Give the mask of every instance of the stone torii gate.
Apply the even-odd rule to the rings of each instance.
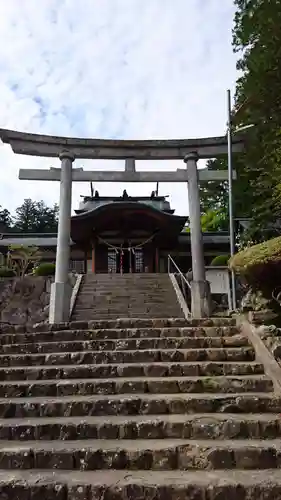
[[[193,280],[191,284],[192,314],[195,318],[205,317],[209,315],[209,285],[206,280],[200,214],[199,181],[220,180],[227,180],[229,173],[222,171],[197,170],[197,160],[217,157],[227,154],[227,142],[226,137],[219,137],[183,140],[112,140],[69,138],[26,133],[4,129],[0,129],[0,137],[3,142],[11,145],[13,151],[18,154],[32,155],[44,157],[59,157],[61,161],[61,169],[52,168],[48,170],[37,169],[19,169],[19,179],[30,180],[60,181],[60,193],[58,235],[57,244],[55,281],[52,286],[51,295],[49,322],[54,323],[68,321],[71,292],[68,275],[70,252],[70,230],[72,187],[72,181],[90,182],[188,182],[189,186],[188,190]],[[126,160],[125,171],[85,171],[81,168],[73,169],[73,163],[75,159],[121,159]],[[135,168],[135,160],[170,160],[183,160],[187,167],[172,172],[162,171],[138,172]],[[243,139],[236,135],[232,144],[233,153],[241,152],[244,148]]]

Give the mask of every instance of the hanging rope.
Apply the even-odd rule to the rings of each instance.
[[[120,251],[120,274],[123,274],[123,252],[124,254],[123,249],[121,244]]]
[[[121,250],[122,252],[125,250],[131,251],[134,253],[137,249],[141,248],[146,244],[151,241],[155,237],[156,233],[154,233],[154,234],[141,243],[137,245],[126,248],[121,245],[120,247],[116,246],[113,245],[108,242],[102,238],[98,236],[98,240],[102,243],[106,245],[117,253],[119,253]]]

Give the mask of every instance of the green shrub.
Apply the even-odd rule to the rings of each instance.
[[[212,260],[210,265],[213,266],[228,266],[228,262],[230,258],[230,256],[228,255],[218,255]]]
[[[230,268],[245,278],[246,282],[254,288],[262,290],[271,294],[272,290],[281,284],[281,236],[253,246],[252,246],[241,251],[231,258],[229,264]]]
[[[0,269],[0,276],[1,278],[8,277],[12,277],[16,276],[16,272],[12,269],[8,267],[4,266],[1,266]]]
[[[55,274],[55,264],[46,262],[47,263],[42,263],[35,267],[33,273],[37,276],[51,276]]]
[[[33,246],[25,246],[21,244],[15,244],[9,246],[9,250],[7,254],[6,261],[8,267],[12,267],[16,269],[16,274],[21,277],[25,275],[30,265],[37,265],[41,258],[41,253],[38,248],[39,247]]]

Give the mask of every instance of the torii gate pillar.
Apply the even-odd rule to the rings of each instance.
[[[69,317],[71,294],[72,289],[69,280],[70,239],[71,206],[72,198],[72,166],[74,159],[73,154],[66,150],[61,152],[60,156],[61,164],[60,194],[59,209],[58,234],[57,244],[55,281],[52,285],[51,290],[49,316],[49,324],[69,321]]]
[[[198,156],[196,152],[185,155],[184,161],[186,164],[188,179],[188,188],[189,210],[191,243],[192,263],[191,300],[191,310],[193,318],[200,318],[209,317],[211,312],[211,301],[210,286],[206,279],[204,258],[203,241],[201,225],[200,198],[199,193],[198,173],[197,166]]]

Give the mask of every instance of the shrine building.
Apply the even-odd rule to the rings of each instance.
[[[190,236],[186,226],[188,216],[181,216],[175,215],[166,196],[159,196],[153,191],[150,196],[137,197],[129,196],[125,190],[122,197],[112,197],[102,196],[96,191],[93,196],[83,196],[78,208],[71,220],[71,247],[70,270],[80,273],[119,273],[168,272],[168,256],[170,255],[182,272],[189,272],[192,264],[191,259]],[[36,245],[42,250],[44,262],[55,262],[57,242],[57,235],[53,233],[15,233],[3,231],[0,235],[0,252],[6,252],[10,244]],[[217,255],[229,254],[229,234],[224,232],[208,232],[203,235],[205,265],[209,265],[213,258]]]

